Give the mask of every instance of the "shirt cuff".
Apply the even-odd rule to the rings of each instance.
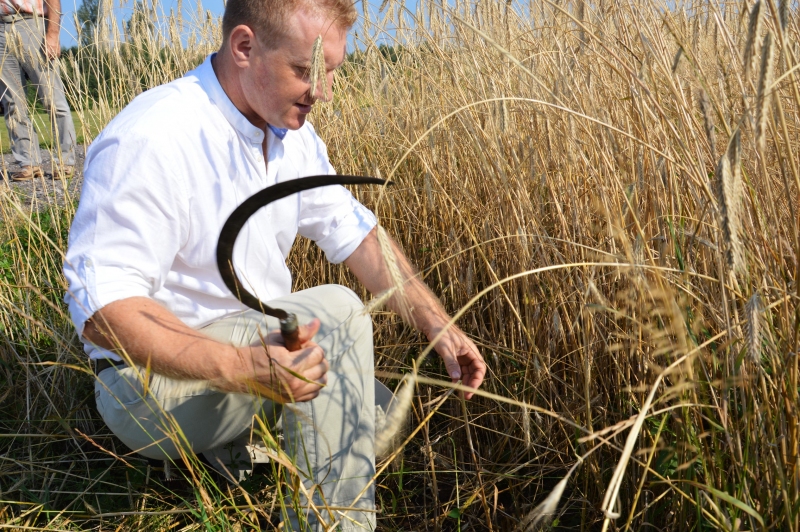
[[[64,272],[69,284],[69,290],[64,297],[80,340],[85,341],[83,335],[86,322],[99,310],[112,302],[132,297],[150,297],[151,287],[144,279],[134,275],[126,274],[123,269],[113,268],[111,272],[106,268],[102,268],[98,271],[95,263],[89,258],[85,258],[74,269],[68,264],[64,264]],[[109,280],[104,282],[104,277]]]
[[[350,215],[346,216],[331,232],[322,239],[317,241],[317,245],[324,251],[328,261],[334,264],[339,264],[349,257],[377,224],[377,220],[374,214],[364,206],[357,204]]]

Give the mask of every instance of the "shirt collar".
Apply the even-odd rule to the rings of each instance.
[[[271,130],[273,134],[281,140],[283,140],[289,130],[286,128],[279,128],[272,125],[268,124],[269,129]]]
[[[198,67],[193,72],[197,77],[211,100],[222,113],[225,118],[236,130],[255,143],[261,143],[264,139],[264,131],[252,124],[236,107],[227,95],[218,80],[211,63],[212,58],[217,54],[213,53],[206,57],[203,63]],[[284,138],[273,129],[273,125],[268,127],[281,139]]]

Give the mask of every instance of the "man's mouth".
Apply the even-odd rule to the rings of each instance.
[[[301,112],[306,114],[310,113],[312,109],[312,105],[303,104],[299,103],[295,103],[295,104]]]

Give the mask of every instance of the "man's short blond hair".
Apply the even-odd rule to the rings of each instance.
[[[312,12],[321,13],[330,19],[338,28],[347,30],[351,28],[357,19],[357,14],[353,0],[227,0],[222,23],[223,43],[226,43],[231,32],[236,26],[243,25],[249,26],[258,37],[262,44],[270,48],[276,47],[285,35],[286,20],[298,9],[308,9]]]

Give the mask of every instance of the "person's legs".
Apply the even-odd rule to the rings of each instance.
[[[20,40],[21,50],[19,56],[20,65],[37,88],[38,95],[50,115],[54,148],[52,160],[54,167],[60,164],[72,167],[75,163],[75,149],[76,135],[70,108],[66,99],[58,62],[45,59],[42,49],[44,41],[45,31],[44,18],[35,17],[16,22],[14,26]]]
[[[179,459],[183,451],[198,453],[223,445],[240,437],[250,429],[254,415],[261,414],[263,399],[244,394],[226,394],[215,391],[205,381],[177,380],[157,374],[146,375],[145,367],[109,368],[100,373],[94,387],[99,412],[110,429],[130,448],[143,456],[156,459]]]
[[[302,324],[314,317],[321,319],[321,328],[315,340],[324,350],[331,365],[327,385],[314,401],[283,406],[284,447],[294,459],[306,490],[314,493],[313,502],[328,523],[339,519],[342,530],[374,530],[374,486],[371,482],[374,471],[374,371],[371,318],[363,314],[361,302],[350,290],[340,286],[327,285],[310,289],[269,302],[273,306],[295,313]],[[196,453],[219,454],[220,449],[250,431],[253,416],[262,415],[271,423],[278,410],[268,401],[248,395],[216,393],[206,382],[173,380],[159,375],[150,375],[147,392],[136,372],[144,373],[142,368],[110,369],[101,372],[95,387],[98,409],[111,430],[127,445],[143,455],[154,458],[179,457],[177,442]],[[204,327],[203,332],[216,339],[236,345],[260,344],[260,336],[279,326],[277,320],[254,311],[248,311]],[[355,507],[368,511],[327,514],[325,504],[331,507]],[[309,523],[312,530],[323,530],[312,511],[301,521]],[[293,531],[302,529],[296,514],[290,509],[286,512]],[[299,494],[300,506],[307,506],[307,501]],[[363,490],[363,495],[353,504]]]
[[[27,101],[17,56],[10,52],[13,48],[7,40],[14,37],[9,31],[14,25],[0,22],[0,86],[5,120],[8,132],[13,156],[22,167],[38,166],[41,162],[38,145],[38,138],[28,114]]]
[[[286,452],[294,459],[307,491],[313,493],[313,503],[328,525],[339,520],[341,530],[373,530],[375,526],[375,493],[372,478],[375,472],[374,436],[375,432],[375,392],[372,323],[359,298],[347,288],[336,285],[326,285],[295,293],[267,304],[296,314],[301,324],[315,317],[321,320],[321,328],[314,340],[323,348],[330,363],[327,385],[314,401],[284,405],[281,422]],[[208,326],[202,331],[218,339],[229,338],[234,344],[251,345],[259,343],[261,336],[278,327],[278,320],[250,311]],[[299,521],[293,508],[286,509],[292,530],[324,530],[302,494],[297,494],[305,517]],[[339,508],[355,507],[368,512],[325,511],[326,506]],[[300,521],[308,524],[305,529]]]

